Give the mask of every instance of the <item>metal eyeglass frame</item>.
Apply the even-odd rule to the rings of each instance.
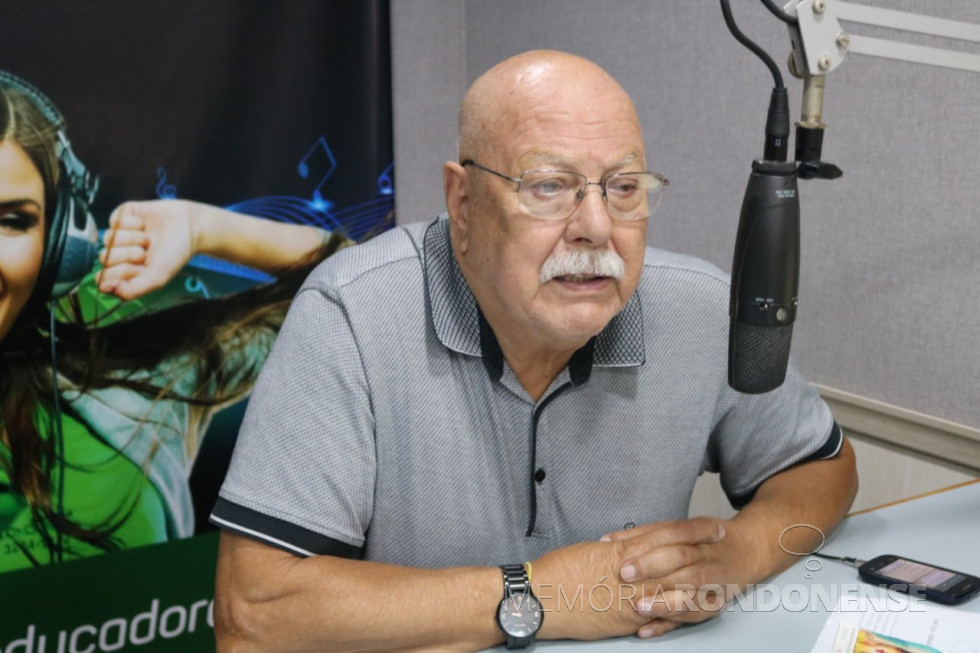
[[[531,216],[537,219],[552,221],[559,221],[569,219],[584,197],[589,185],[595,185],[600,187],[603,201],[608,207],[607,183],[618,175],[637,174],[649,174],[658,179],[662,184],[660,192],[662,199],[663,191],[670,183],[668,179],[658,173],[650,171],[636,171],[614,174],[601,181],[590,181],[585,175],[572,171],[547,169],[543,170],[523,170],[521,177],[515,178],[483,165],[472,159],[464,159],[459,163],[463,168],[469,165],[509,181],[517,184],[517,193],[521,192],[524,175],[531,172],[572,174],[585,179],[585,183],[580,190],[576,192],[576,198],[571,211],[568,215],[558,218],[548,218],[536,215]],[[634,219],[611,216],[617,219],[627,221],[638,221],[652,216],[659,204],[659,198],[657,203],[647,215]]]

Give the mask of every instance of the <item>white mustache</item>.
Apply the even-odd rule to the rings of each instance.
[[[568,275],[573,276],[608,277],[619,279],[625,275],[625,264],[623,260],[615,251],[605,249],[603,250],[577,250],[553,254],[544,262],[539,275],[539,280],[543,284],[554,278]]]

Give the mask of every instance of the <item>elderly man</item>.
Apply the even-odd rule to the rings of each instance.
[[[793,562],[779,547],[787,525],[806,523],[827,531],[839,521],[855,495],[854,457],[827,408],[793,369],[779,390],[750,398],[726,387],[727,277],[705,262],[646,248],[646,224],[667,182],[649,171],[636,111],[623,89],[599,67],[579,57],[543,50],[509,58],[480,77],[466,93],[459,116],[459,160],[443,167],[448,216],[391,232],[337,255],[313,272],[292,307],[269,361],[258,381],[224,489],[211,519],[223,528],[217,575],[216,626],[220,650],[477,649],[501,643],[525,647],[536,638],[650,637],[717,614],[720,602],[679,600],[687,588],[744,586],[759,581]],[[744,506],[734,519],[685,518],[695,478],[704,470],[717,471],[734,505]],[[815,532],[806,528],[785,533],[781,543],[793,551],[812,546]]]

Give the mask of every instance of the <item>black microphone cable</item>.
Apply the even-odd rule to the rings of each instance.
[[[787,14],[782,10],[771,0],[761,0],[765,7],[775,16],[784,22],[790,25],[798,25],[798,17]]]
[[[777,66],[772,58],[759,46],[742,33],[735,23],[731,9],[729,0],[720,0],[723,14],[727,26],[732,35],[741,43],[760,58],[766,65],[769,69],[773,77],[775,88],[784,88],[783,78]],[[789,17],[775,7],[767,5],[771,11],[775,11],[783,15],[784,19]]]
[[[766,140],[763,159],[768,161],[786,162],[788,149],[788,139],[790,132],[789,104],[788,97],[781,72],[770,55],[742,32],[736,24],[730,6],[730,0],[720,0],[722,11],[727,26],[733,37],[762,60],[772,75],[774,87],[772,91],[765,129]],[[786,19],[790,19],[782,11],[778,12]],[[779,11],[774,5],[769,9]]]

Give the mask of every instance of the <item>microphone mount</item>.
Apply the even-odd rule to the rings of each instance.
[[[833,179],[841,176],[840,168],[821,160],[822,139],[826,124],[822,122],[822,108],[826,75],[840,66],[849,53],[860,54],[980,73],[980,55],[952,50],[918,45],[858,35],[844,30],[839,20],[968,42],[980,43],[980,25],[855,4],[841,0],[791,0],[784,6],[792,49],[789,59],[789,73],[805,82],[800,121],[796,123],[796,153],[800,179]]]

